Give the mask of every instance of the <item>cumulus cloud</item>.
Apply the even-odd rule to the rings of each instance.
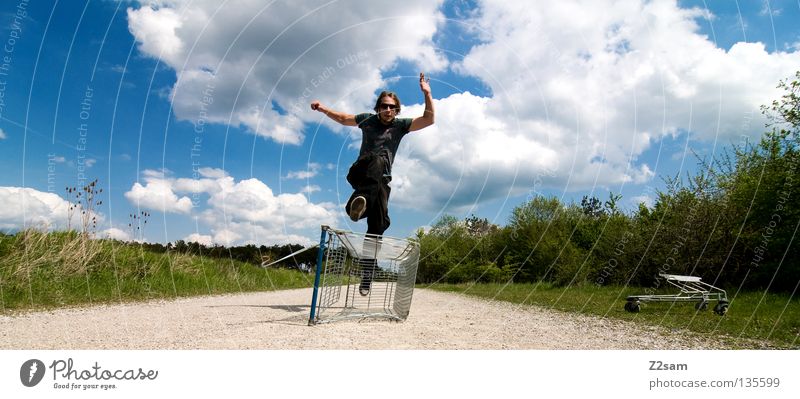
[[[204,235],[196,233],[193,233],[183,239],[186,242],[195,242],[206,246],[210,246],[214,244],[213,236],[208,235]]]
[[[225,123],[281,143],[300,144],[308,122],[332,123],[307,109],[309,101],[316,98],[340,110],[369,107],[375,91],[393,78],[383,75],[401,60],[408,60],[433,75],[447,69],[482,81],[492,94],[484,96],[464,92],[437,100],[436,125],[406,137],[395,163],[392,200],[399,205],[434,210],[446,207],[469,207],[502,197],[521,195],[538,186],[570,191],[600,186],[618,190],[621,185],[647,183],[659,172],[641,156],[664,138],[690,134],[693,139],[726,144],[742,135],[757,136],[764,121],[758,107],[777,98],[776,82],[792,75],[800,61],[799,52],[768,52],[762,43],[737,43],[724,50],[701,32],[697,21],[714,16],[698,8],[681,8],[675,0],[520,2],[483,0],[457,24],[479,41],[461,58],[448,62],[434,46],[433,39],[445,22],[439,8],[443,2],[410,1],[390,9],[379,3],[264,3],[252,0],[229,7],[210,0],[186,1],[140,1],[140,7],[128,9],[129,28],[143,54],[160,60],[177,72],[177,80],[169,95],[176,118],[194,123]],[[188,193],[211,192],[220,184],[218,177],[207,177],[193,189],[177,181],[175,188]],[[320,169],[288,172],[286,178],[312,178]],[[421,115],[421,104],[404,106],[404,115]]]
[[[216,168],[203,167],[198,170],[198,173],[202,176],[208,178],[212,178],[216,179],[226,177],[228,173],[222,169]]]
[[[298,244],[308,246],[315,243],[305,235],[298,233],[293,233],[286,230],[262,224],[246,222],[230,222],[225,225],[221,225],[217,228],[212,228],[213,235],[211,241],[223,245],[251,244],[258,245],[277,245]]]
[[[98,235],[101,238],[113,239],[123,241],[130,241],[131,239],[130,234],[127,232],[118,228],[109,228],[100,232]]]
[[[531,172],[552,170],[559,167],[561,154],[548,147],[547,139],[548,125],[531,126],[531,130],[524,132],[518,130],[500,115],[492,115],[487,108],[492,99],[473,95],[467,92],[436,101],[436,124],[421,131],[409,133],[403,141],[393,171],[393,199],[402,205],[430,208],[443,205],[458,207],[487,198],[494,198],[505,193],[519,194],[514,187],[523,187],[515,181],[522,176],[528,177]],[[409,115],[422,114],[423,107],[419,104],[407,107]]]
[[[777,81],[792,74],[800,58],[798,53],[768,53],[762,43],[737,43],[728,50],[719,48],[700,32],[696,20],[704,15],[700,9],[682,9],[673,1],[582,2],[568,1],[553,5],[537,4],[532,9],[526,4],[488,0],[483,3],[483,13],[475,22],[487,31],[489,42],[473,48],[458,67],[465,73],[481,77],[492,88],[494,95],[491,111],[517,120],[546,119],[592,140],[598,151],[604,146],[616,159],[646,149],[635,135],[645,134],[654,139],[686,128],[709,140],[721,137],[738,137],[745,119],[759,118],[759,106],[775,98]],[[516,16],[500,23],[507,16]],[[752,127],[764,126],[752,123]]]
[[[139,44],[139,50],[146,53],[162,59],[166,62],[176,64],[180,62],[181,53],[185,46],[183,41],[177,35],[177,29],[182,26],[182,16],[172,8],[164,7],[160,8],[142,7],[135,11],[128,9],[128,20],[129,28]]]
[[[0,187],[0,204],[4,204],[0,209],[0,230],[8,230],[12,231],[29,228],[66,229],[70,202],[53,193],[39,191],[31,188],[19,187]],[[72,213],[71,228],[81,228],[80,208]],[[105,218],[100,214],[93,212],[89,215],[96,218],[99,225]]]
[[[311,243],[309,239],[302,234],[303,230],[314,228],[323,224],[335,226],[338,206],[331,203],[311,203],[303,193],[285,193],[275,194],[272,189],[258,179],[253,178],[237,181],[222,169],[199,169],[200,178],[172,177],[170,171],[144,171],[145,187],[137,182],[125,195],[133,203],[149,209],[188,214],[192,212],[211,234],[194,233],[191,240],[207,244],[216,243],[228,246],[244,243],[266,244]],[[187,196],[178,197],[184,194],[192,194],[194,202]]]
[[[192,208],[192,202],[190,198],[186,196],[178,197],[173,188],[172,182],[164,176],[165,173],[151,170],[147,170],[143,172],[144,176],[145,186],[136,181],[129,191],[124,194],[127,199],[134,205],[138,207],[168,213],[175,213],[188,214]]]
[[[658,172],[642,158],[642,154],[665,137],[690,133],[693,139],[726,144],[742,135],[759,136],[764,120],[758,109],[779,95],[775,88],[777,81],[791,75],[800,63],[800,52],[767,52],[761,43],[737,43],[728,49],[719,48],[698,29],[698,19],[709,17],[703,10],[680,8],[676,2],[664,0],[525,2],[484,0],[471,20],[471,32],[481,40],[453,68],[459,73],[481,79],[492,92],[485,97],[462,93],[436,101],[436,125],[406,137],[394,169],[395,202],[408,206],[423,206],[432,210],[443,207],[476,205],[488,199],[521,194],[538,185],[569,191],[601,186],[611,188],[649,182]],[[421,115],[422,105],[411,105],[403,112],[408,115]]]
[[[208,208],[200,213],[199,220],[209,227],[213,235],[213,241],[225,245],[236,242],[261,244],[266,243],[277,244],[300,243],[304,245],[311,244],[311,240],[299,232],[323,225],[335,225],[338,206],[331,203],[323,203],[317,204],[309,202],[305,195],[288,193],[275,194],[267,185],[255,178],[235,182],[230,176],[218,182],[220,189],[214,192],[209,192]]]
[[[630,202],[633,206],[638,207],[639,204],[643,204],[648,207],[653,207],[655,203],[655,199],[648,195],[641,195],[637,196],[631,197]]]
[[[320,205],[309,203],[305,195],[301,194],[284,193],[277,195],[265,184],[259,180],[254,178],[234,182],[230,177],[221,184],[222,190],[211,194],[207,203],[213,207],[214,213],[206,214],[207,220],[226,223],[233,222],[241,222],[252,223],[280,228],[285,227],[297,229],[311,227],[334,222],[333,204],[326,204]],[[218,219],[224,215],[224,220]]]
[[[194,123],[221,123],[244,127],[250,132],[282,143],[295,144],[302,142],[304,123],[320,117],[308,109],[308,103],[315,98],[344,109],[364,107],[384,81],[380,71],[389,69],[401,59],[424,65],[426,71],[443,70],[447,65],[446,59],[436,52],[431,39],[445,19],[438,9],[442,1],[413,0],[404,2],[402,7],[388,7],[380,2],[332,3],[321,1],[285,2],[240,1],[233,6],[210,0],[140,0],[140,7],[127,9],[128,28],[136,40],[140,52],[158,59],[177,72],[177,81],[171,90],[170,97],[176,118]]]

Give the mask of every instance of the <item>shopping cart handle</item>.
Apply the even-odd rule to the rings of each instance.
[[[702,278],[695,276],[676,275],[666,274],[660,274],[660,276],[668,280],[687,282],[700,282]]]

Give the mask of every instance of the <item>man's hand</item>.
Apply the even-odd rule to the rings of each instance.
[[[420,72],[420,88],[424,95],[430,95],[431,91],[429,83],[429,79],[426,79],[424,73]]]
[[[321,103],[317,100],[315,100],[311,102],[311,109],[313,110],[322,112],[321,105]]]
[[[425,99],[425,109],[423,114],[421,117],[413,118],[412,122],[409,128],[409,131],[414,131],[419,130],[434,124],[434,106],[429,83],[429,79],[426,79],[424,73],[420,72],[420,88],[424,95]]]

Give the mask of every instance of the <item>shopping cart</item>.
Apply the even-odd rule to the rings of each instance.
[[[419,260],[419,244],[416,240],[357,233],[321,226],[320,244],[301,249],[280,259],[270,262],[270,259],[263,259],[262,267],[266,268],[314,248],[318,248],[315,280],[311,302],[310,325],[352,318],[384,318],[396,321],[405,320],[409,314]]]
[[[700,311],[706,310],[710,301],[718,301],[713,310],[715,313],[721,316],[726,314],[729,306],[726,291],[722,289],[706,283],[702,282],[700,277],[679,275],[664,274],[660,274],[667,282],[681,291],[677,294],[655,295],[638,295],[628,296],[624,309],[629,312],[636,313],[640,311],[640,303],[645,302],[696,302],[695,308]]]
[[[405,320],[409,314],[419,260],[419,244],[416,240],[357,233],[322,226],[314,287],[311,302],[309,325],[348,319],[383,318],[396,321]]]

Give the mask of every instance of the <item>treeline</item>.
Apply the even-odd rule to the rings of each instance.
[[[737,144],[716,159],[700,162],[699,172],[682,177],[665,178],[666,188],[657,193],[652,208],[641,204],[635,212],[623,212],[618,207],[619,196],[612,195],[605,201],[592,197],[584,197],[580,204],[565,204],[554,198],[537,197],[515,208],[506,227],[495,226],[483,219],[473,217],[462,221],[448,216],[443,217],[427,232],[418,232],[422,250],[417,280],[422,283],[441,282],[457,283],[470,281],[515,282],[548,281],[558,285],[577,284],[627,284],[656,288],[664,284],[659,273],[698,275],[706,282],[731,288],[764,289],[793,292],[800,281],[800,268],[796,236],[800,220],[800,186],[798,145],[800,141],[800,75],[792,82],[779,84],[785,93],[781,99],[762,109],[770,121],[769,129],[758,143]]]
[[[267,246],[263,245],[258,246],[251,244],[242,246],[228,247],[218,245],[208,246],[195,242],[187,242],[179,240],[174,243],[163,244],[159,243],[136,243],[142,248],[153,253],[164,253],[169,252],[181,254],[202,256],[211,258],[233,260],[260,266],[262,262],[269,263],[282,258],[304,248],[302,245],[296,244]],[[316,261],[316,251],[305,251],[272,266],[307,271],[313,269]]]

